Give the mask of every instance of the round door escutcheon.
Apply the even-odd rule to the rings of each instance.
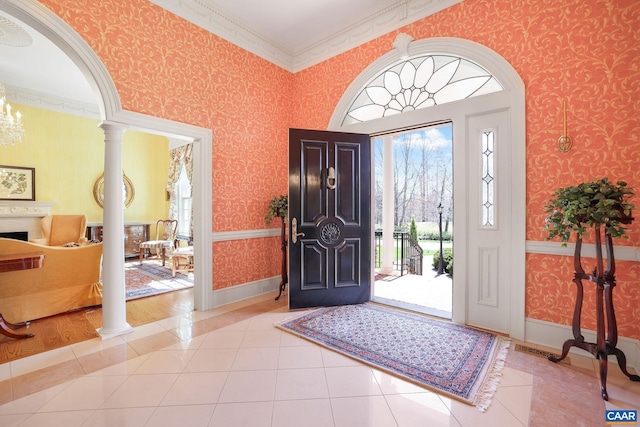
[[[334,244],[339,240],[340,236],[340,231],[339,227],[336,223],[330,222],[322,227],[321,231],[320,236],[323,242],[327,244]]]

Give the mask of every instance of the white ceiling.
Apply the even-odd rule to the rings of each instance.
[[[235,44],[273,63],[293,72],[299,71],[426,16],[464,0],[179,0],[149,0],[154,3]],[[82,74],[61,50],[31,28],[0,10],[0,81],[7,86],[7,98],[29,105],[29,98],[36,98],[45,94],[65,101],[83,103],[95,106],[95,97]],[[17,46],[26,42],[30,36],[32,42],[26,46]],[[6,23],[2,16],[16,24]]]
[[[398,2],[397,0],[277,0],[264,1],[220,0],[210,1],[204,0],[210,7],[219,9],[226,16],[255,31],[273,44],[292,54],[299,52],[317,42],[382,9]]]

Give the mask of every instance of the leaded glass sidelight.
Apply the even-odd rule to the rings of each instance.
[[[356,97],[343,121],[343,125],[362,122],[414,110],[495,92],[502,91],[503,87],[487,70],[468,60],[458,57],[442,55],[427,55],[410,59],[394,65],[374,77]]]
[[[482,226],[491,227],[495,225],[494,216],[494,209],[495,205],[494,194],[494,160],[495,154],[494,150],[495,132],[491,130],[482,132],[482,175],[481,179],[482,193]]]

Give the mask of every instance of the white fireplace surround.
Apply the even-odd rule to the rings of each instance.
[[[41,218],[51,214],[51,208],[55,202],[18,201],[0,201],[0,232],[17,232],[24,231],[28,232],[28,239],[42,238],[42,233],[40,224]]]

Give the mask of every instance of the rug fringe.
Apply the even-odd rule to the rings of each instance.
[[[498,339],[496,345],[499,348],[492,364],[488,364],[492,367],[491,372],[488,372],[486,378],[476,396],[474,402],[474,406],[481,412],[485,412],[491,404],[493,396],[497,390],[502,376],[506,361],[507,356],[511,343],[510,339],[497,336]]]

